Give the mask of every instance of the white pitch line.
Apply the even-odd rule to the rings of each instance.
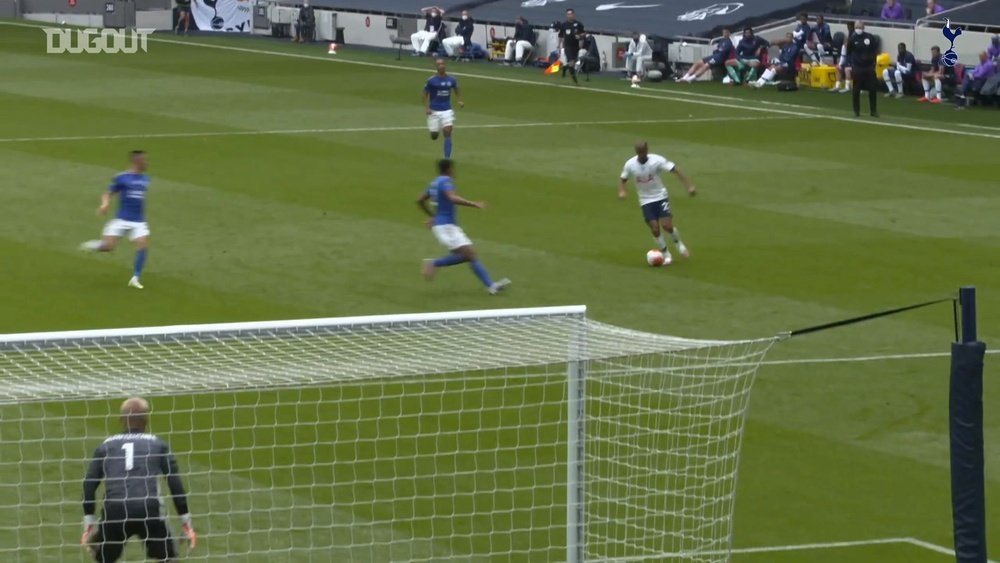
[[[934,353],[916,353],[879,355],[833,358],[811,358],[780,360],[773,360],[761,362],[761,365],[794,365],[817,364],[844,363],[856,363],[915,359],[938,358],[945,358],[950,357],[950,353],[946,352],[936,352]],[[986,355],[999,354],[1000,350],[987,350]]]
[[[214,131],[196,132],[115,134],[110,135],[57,136],[35,137],[0,138],[0,143],[11,143],[137,139],[215,137],[230,136],[283,135],[296,135],[342,133],[418,131],[424,130],[427,126],[386,126],[380,127],[292,129]],[[569,122],[535,122],[461,125],[459,129],[489,129],[551,127],[596,126],[607,125],[709,123],[714,122],[753,121],[780,119],[792,119],[788,117],[770,117],[746,116],[744,117],[723,117],[638,120],[575,121]]]
[[[908,538],[903,538],[903,541],[908,544],[938,553],[952,557],[954,557],[955,553],[953,549],[942,546],[914,538],[910,537]],[[988,558],[987,563],[999,563],[996,561]]]
[[[912,538],[875,538],[877,539],[831,542],[824,542],[801,544],[736,548],[728,550],[694,551],[635,556],[607,559],[611,563],[626,563],[638,561],[648,561],[653,557],[665,559],[669,558],[742,554],[767,553],[832,549],[837,549],[875,545],[898,544],[907,544],[911,543]]]
[[[877,120],[864,119],[817,113],[820,108],[806,112],[710,101],[701,99],[693,99],[662,90],[663,95],[656,95],[631,91],[610,90],[601,88],[586,88],[555,83],[460,72],[450,74],[457,76],[540,87],[559,88],[582,92],[599,93],[678,102],[682,103],[806,118],[819,118],[855,124],[911,130],[934,133],[996,139],[1000,139],[1000,134],[994,134],[943,128],[913,125]],[[345,59],[251,48],[158,38],[154,36],[148,39],[149,42],[273,56],[380,68],[429,74],[431,70],[407,66]],[[5,25],[40,29],[41,26],[23,23],[0,21],[0,25]],[[753,102],[753,100],[728,97],[721,98],[734,102]],[[757,101],[763,106],[766,101]]]

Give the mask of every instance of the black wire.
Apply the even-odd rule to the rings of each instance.
[[[796,330],[789,332],[788,336],[797,336],[853,324],[920,308],[948,301],[955,301],[955,297],[949,297],[910,305],[868,314],[861,316],[855,317]],[[957,320],[956,322],[956,332],[957,330]]]

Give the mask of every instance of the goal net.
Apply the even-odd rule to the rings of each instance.
[[[728,560],[740,446],[755,371],[774,340],[728,341],[689,340],[628,330],[586,319],[584,306],[0,336],[0,562],[81,561],[82,479],[89,460],[103,438],[121,431],[118,410],[123,399],[137,394],[151,400],[150,431],[165,439],[179,459],[199,543],[185,559],[228,562],[429,561],[664,561],[711,562]],[[124,560],[143,561],[142,543],[132,540]]]

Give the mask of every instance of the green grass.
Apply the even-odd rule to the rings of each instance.
[[[960,111],[881,99],[882,125],[853,122],[845,97],[806,91],[790,94],[724,89],[715,85],[655,85],[632,93],[621,80],[599,79],[577,90],[531,70],[456,64],[468,107],[459,112],[455,140],[459,192],[491,203],[487,212],[466,210],[460,217],[492,273],[514,279],[511,293],[489,299],[464,268],[443,272],[429,285],[418,278],[419,259],[440,253],[412,202],[433,175],[441,144],[427,141],[418,97],[428,61],[396,61],[384,53],[342,51],[334,61],[318,49],[229,37],[151,41],[149,54],[130,56],[46,56],[40,30],[2,25],[0,33],[0,208],[0,290],[4,298],[0,332],[14,332],[586,303],[596,319],[643,330],[701,338],[754,337],[944,295],[969,282],[980,287],[981,338],[992,344],[1000,333],[1000,276],[996,153],[1000,147],[1000,111]],[[905,536],[950,546],[946,359],[911,359],[889,361],[766,365],[755,390],[741,466],[736,522],[736,548]],[[258,497],[225,495],[244,520],[203,522],[206,552],[216,559],[268,543],[289,548],[271,561],[303,561],[292,548],[302,542],[343,546],[345,538],[321,533],[329,521],[348,518],[364,523],[376,505],[346,514],[327,497],[270,495],[272,506],[248,506]],[[674,212],[694,259],[661,271],[642,265],[650,243],[634,200],[615,201],[616,176],[638,137],[677,162],[700,188],[692,200],[674,185]],[[136,146],[149,150],[153,183],[149,201],[152,244],[143,293],[125,290],[132,255],[82,256],[75,246],[99,233],[102,219],[92,216],[100,191]],[[950,311],[944,306],[782,343],[770,360],[945,352],[952,334]],[[35,443],[49,459],[82,459],[109,427],[104,403],[18,406],[19,415],[47,419],[37,430],[78,437],[71,445]],[[231,463],[246,467],[252,454],[186,455],[185,430],[235,423],[188,415],[160,421],[190,472],[213,490],[269,487],[265,475],[217,472]],[[803,561],[943,563],[949,557],[910,545],[894,544],[796,552],[735,555],[736,563]],[[59,493],[34,487],[36,521],[65,521],[64,541],[76,540],[79,462],[39,467],[69,480]],[[6,463],[21,448],[12,437],[28,428],[0,422],[0,465],[4,484],[36,482],[38,473]],[[263,538],[246,530],[283,526],[289,503],[314,503],[315,531]],[[48,560],[32,550],[31,530],[0,527],[0,545],[23,544],[15,561],[75,560],[75,549]],[[987,464],[1000,464],[1000,444],[987,363]],[[427,527],[394,536],[412,538],[411,553],[436,553]],[[559,544],[562,536],[540,525],[524,529],[530,545]],[[204,133],[353,128],[366,131],[198,136]],[[487,533],[470,545],[445,547],[472,557],[492,545]],[[257,431],[233,434],[231,440],[277,440],[257,418]],[[224,511],[206,496],[194,498],[196,515]],[[353,553],[355,559],[407,558],[405,553]],[[354,542],[392,533],[358,526]],[[988,498],[1000,495],[1000,476],[988,475]],[[482,128],[475,126],[542,122],[552,126]],[[239,396],[221,395],[183,401],[239,401]],[[274,450],[276,462],[304,453]],[[209,531],[251,526],[220,538]],[[77,136],[79,140],[23,140]]]

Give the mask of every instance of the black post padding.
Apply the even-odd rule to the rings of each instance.
[[[985,500],[985,475],[983,421],[983,383],[985,344],[981,342],[955,342],[952,346],[950,384],[950,403],[949,407],[950,431],[952,504],[956,563],[987,563]]]

